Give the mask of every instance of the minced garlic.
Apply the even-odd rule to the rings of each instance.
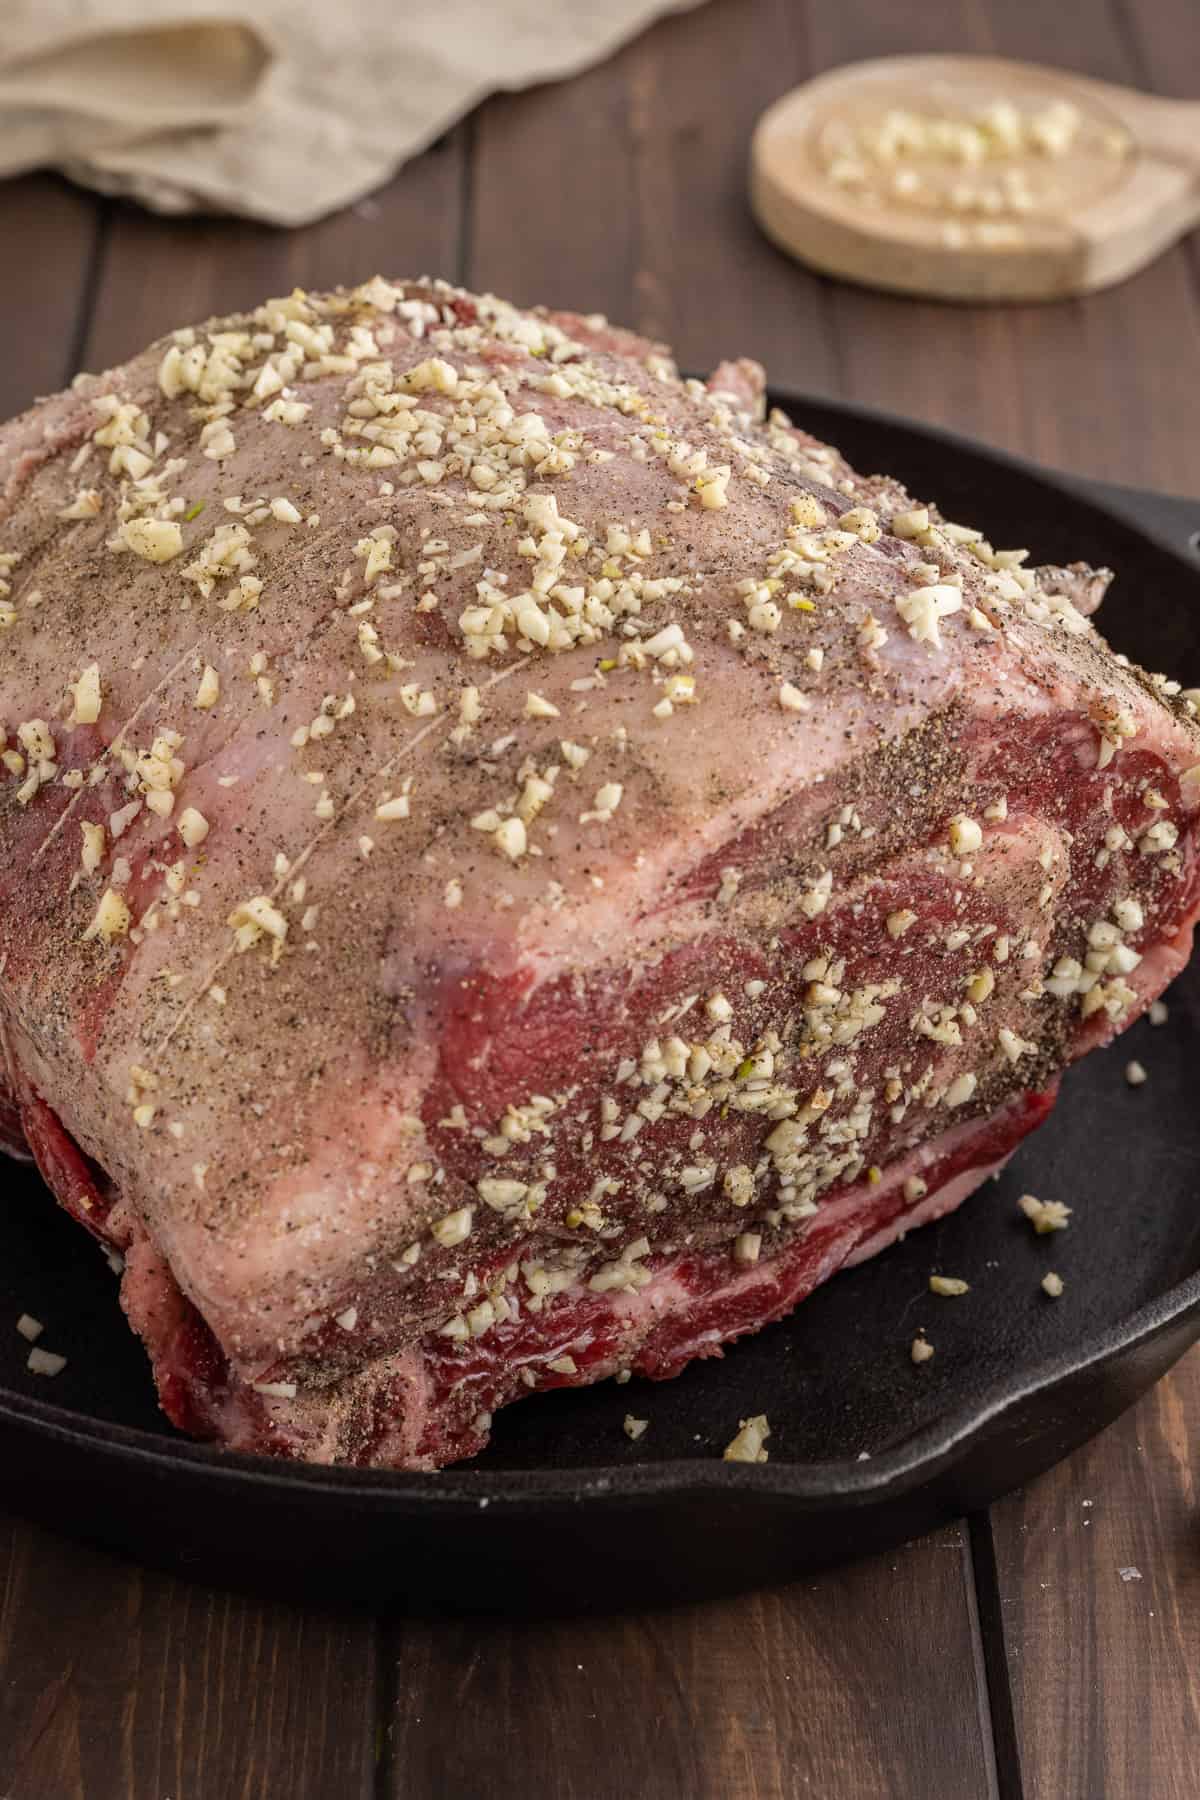
[[[99,719],[102,708],[102,691],[99,664],[93,663],[85,667],[76,682],[67,686],[73,698],[73,709],[67,721],[68,725],[93,724]]]
[[[934,584],[913,590],[896,598],[896,609],[907,626],[911,637],[936,649],[941,648],[940,619],[962,610],[962,590],[949,584]]]
[[[440,1218],[430,1228],[434,1240],[444,1247],[452,1247],[466,1240],[472,1230],[473,1212],[471,1207],[463,1207]]]
[[[524,711],[525,716],[532,719],[555,718],[560,717],[559,708],[538,693],[532,691],[527,693]]]
[[[1060,1202],[1053,1201],[1045,1202],[1030,1194],[1024,1194],[1018,1200],[1019,1209],[1030,1222],[1038,1236],[1067,1229],[1071,1208]]]
[[[497,850],[511,861],[517,862],[526,855],[528,847],[526,827],[523,821],[518,817],[511,817],[500,822],[492,833],[492,840]]]
[[[185,845],[190,848],[195,848],[207,838],[210,829],[208,819],[194,807],[188,807],[182,811],[176,823],[176,828]]]
[[[288,932],[288,921],[267,895],[257,895],[238,905],[230,914],[227,922],[234,931],[236,947],[239,951],[246,951],[267,934],[281,949]]]
[[[951,848],[957,856],[969,855],[979,850],[983,841],[982,829],[976,821],[963,814],[957,814],[950,820],[948,834]]]
[[[766,1441],[771,1435],[767,1415],[756,1415],[741,1421],[739,1431],[723,1451],[723,1460],[756,1463],[767,1463],[769,1454],[765,1447]]]
[[[407,793],[392,797],[387,797],[376,806],[374,815],[376,819],[382,822],[391,822],[407,819],[410,813],[410,803]]]
[[[106,833],[103,825],[85,821],[80,823],[83,842],[81,853],[81,863],[84,873],[89,875],[95,872],[104,856],[106,843]]]
[[[149,518],[136,518],[124,521],[118,535],[127,548],[146,560],[157,563],[169,561],[181,554],[184,546],[180,527],[177,523]]]
[[[132,919],[129,907],[116,891],[110,888],[105,891],[96,909],[93,919],[83,935],[85,940],[99,937],[109,942],[128,933]]]

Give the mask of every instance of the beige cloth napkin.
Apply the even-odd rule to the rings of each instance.
[[[700,0],[4,0],[0,7],[0,176],[50,164],[103,191],[123,193],[161,211],[224,210],[288,225],[303,224],[340,208],[377,185],[490,91],[518,88],[575,72],[604,57],[660,13],[687,9]]]

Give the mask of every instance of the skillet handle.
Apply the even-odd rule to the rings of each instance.
[[[1086,498],[1112,511],[1132,525],[1156,538],[1160,543],[1191,560],[1200,572],[1200,501],[1154,491],[1137,489],[1090,478],[1063,475],[1058,477]]]

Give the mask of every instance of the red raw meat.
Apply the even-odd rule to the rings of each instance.
[[[479,1450],[497,1407],[528,1392],[631,1371],[660,1379],[784,1313],[825,1277],[959,1203],[1048,1111],[1064,1065],[1127,1025],[1184,963],[1199,902],[1200,736],[1191,699],[1113,655],[1089,621],[1107,577],[1084,566],[1031,570],[761,407],[761,370],[726,363],[708,386],[679,380],[662,349],[595,319],[519,311],[489,297],[378,280],[355,292],[291,297],[172,338],[0,428],[0,843],[0,1142],[29,1152],[72,1215],[125,1254],[122,1303],[152,1356],[163,1406],[180,1427],[234,1446],[311,1459],[429,1468]]]

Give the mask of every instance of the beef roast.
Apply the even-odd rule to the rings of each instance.
[[[866,479],[778,412],[764,420],[757,366],[726,364],[708,385],[680,380],[664,350],[593,318],[525,311],[443,285],[375,281],[350,293],[293,296],[167,339],[124,367],[76,383],[0,431],[0,833],[0,1013],[6,1086],[0,1123],[79,1221],[125,1256],[122,1297],[175,1423],[231,1445],[313,1459],[428,1468],[478,1450],[496,1407],[528,1392],[630,1372],[662,1377],[785,1312],[829,1274],[959,1203],[1047,1112],[1063,1065],[1128,1024],[1186,959],[1196,910],[1200,740],[1189,699],[1111,652],[1088,620],[1105,578],[1083,567],[1036,571],[878,477]]]

